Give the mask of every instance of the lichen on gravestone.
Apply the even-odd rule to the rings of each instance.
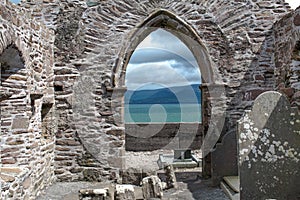
[[[270,91],[262,94],[255,100],[252,110],[246,113],[244,117],[239,123],[239,167],[241,199],[264,199],[268,198],[281,199],[287,199],[292,196],[294,197],[300,195],[299,191],[300,185],[299,180],[300,176],[299,172],[300,154],[300,136],[298,132],[300,129],[300,118],[298,112],[291,108],[289,102],[286,97],[279,93]]]

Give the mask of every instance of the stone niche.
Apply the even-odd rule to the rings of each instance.
[[[299,178],[300,179],[299,167],[300,161],[300,118],[297,108],[291,108],[289,102],[286,97],[279,93],[270,91],[262,94],[255,100],[252,110],[246,113],[244,117],[239,122],[239,165],[240,187],[240,195],[241,199],[300,199],[300,194],[299,190],[300,186]]]

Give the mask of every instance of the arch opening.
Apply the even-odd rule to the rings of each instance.
[[[27,71],[25,68],[25,63],[22,57],[21,53],[15,45],[11,43],[0,55],[0,66],[1,70],[0,99],[1,121],[1,132],[5,138],[21,130],[25,131],[28,127],[29,121],[28,114],[31,113],[30,109],[27,105],[27,97],[28,93],[27,86]],[[5,163],[18,165],[19,161],[17,157],[11,157],[10,152],[1,154],[2,163]],[[8,141],[3,140],[3,152],[7,147]],[[18,142],[22,143],[24,138],[19,137]]]
[[[214,74],[211,65],[210,57],[206,48],[202,43],[196,31],[190,26],[174,14],[162,9],[152,14],[131,33],[123,45],[123,49],[121,49],[121,54],[113,67],[112,76],[113,98],[117,98],[113,103],[116,111],[113,118],[120,122],[118,125],[125,128],[125,163],[131,162],[135,159],[129,153],[133,151],[136,152],[151,151],[151,156],[157,153],[156,160],[159,153],[157,151],[171,150],[174,154],[175,149],[195,150],[200,159],[202,156],[201,150],[202,141],[208,129],[211,110],[209,106],[209,85],[214,83]],[[198,91],[201,91],[201,100],[199,104],[201,103],[201,120],[192,122],[167,123],[126,123],[125,115],[126,109],[126,97],[125,93],[128,89],[128,84],[126,81],[127,72],[130,68],[129,61],[135,56],[134,53],[140,43],[152,33],[160,29],[163,29],[171,34],[183,43],[195,59],[195,64],[201,74],[199,80]],[[165,108],[160,105],[154,107],[152,111],[159,110],[165,112]],[[127,167],[137,167],[128,165]],[[123,103],[114,103],[121,101]],[[143,133],[142,136],[137,133]],[[164,116],[159,117],[166,119]]]
[[[125,114],[124,119],[125,123],[168,123],[197,122],[201,123],[201,93],[200,89],[201,83],[201,74],[196,60],[193,55],[185,45],[175,36],[166,30],[159,28],[147,36],[137,47],[131,57],[127,67],[126,74],[125,83],[127,90],[125,94]]]
[[[133,53],[139,44],[151,33],[155,31],[160,28],[167,30],[180,40],[189,50],[193,54],[200,69],[201,73],[201,83],[213,83],[214,81],[213,72],[211,68],[211,62],[207,50],[205,46],[202,42],[196,31],[190,26],[178,17],[172,13],[166,10],[162,9],[153,13],[143,22],[139,25],[129,34],[129,38],[123,45],[124,48],[120,51],[122,52],[113,68],[112,73],[112,86],[119,88],[125,87],[125,81],[126,69],[128,65],[130,59]]]

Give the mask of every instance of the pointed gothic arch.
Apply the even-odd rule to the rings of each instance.
[[[168,10],[160,9],[151,14],[140,24],[130,33],[128,41],[124,44],[122,49],[117,62],[112,71],[112,86],[118,88],[125,86],[125,80],[126,68],[131,57],[137,46],[152,32],[160,28],[167,30],[181,40],[190,50],[193,54],[196,59],[201,72],[202,83],[214,83],[214,78],[213,71],[211,68],[211,63],[209,55],[207,50],[196,31],[190,25]]]

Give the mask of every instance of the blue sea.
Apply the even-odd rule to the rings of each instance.
[[[155,123],[174,122],[172,123],[181,122],[201,122],[201,104],[125,104],[125,123]]]

